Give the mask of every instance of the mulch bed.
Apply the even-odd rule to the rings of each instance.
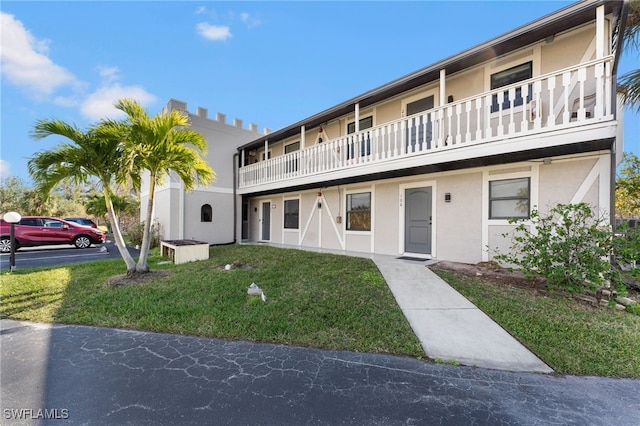
[[[489,280],[493,283],[510,287],[528,290],[540,295],[548,295],[550,292],[548,288],[546,279],[542,277],[532,279],[526,278],[520,271],[510,271],[502,267],[497,263],[493,261],[470,264],[446,261],[442,261],[429,267],[433,270],[440,270],[447,271],[471,277],[483,278]],[[640,302],[640,291],[633,289],[629,289],[627,297]],[[556,289],[553,294],[560,294],[564,292]],[[580,302],[582,300],[576,299]]]

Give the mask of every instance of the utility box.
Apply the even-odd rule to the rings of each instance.
[[[176,264],[180,264],[200,260],[205,260],[209,258],[209,243],[193,240],[168,240],[166,241],[161,241],[161,255],[169,257]]]

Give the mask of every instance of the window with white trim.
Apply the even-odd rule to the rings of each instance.
[[[351,137],[348,142],[347,159],[355,158],[358,154],[358,150],[360,156],[371,155],[371,138],[368,132],[364,132],[358,137]],[[359,132],[367,129],[373,127],[373,116],[369,116],[359,120]],[[347,133],[350,134],[355,133],[355,122],[353,122],[348,124],[347,129]]]
[[[285,172],[290,173],[298,171],[298,158],[290,158],[285,164]],[[284,150],[285,154],[289,154],[300,150],[300,141],[298,141],[284,146]]]
[[[490,80],[490,89],[493,90],[532,78],[532,61],[530,61],[498,72],[491,75]],[[517,106],[523,105],[524,101],[522,97],[522,90],[520,86],[515,89],[515,99],[509,101],[509,91],[504,91],[501,96],[499,93],[493,95],[492,100],[491,112],[495,112],[500,110],[499,99],[500,97],[502,106],[501,109],[504,110]],[[531,85],[529,85],[529,93],[526,102],[531,101]]]
[[[507,179],[489,181],[489,219],[526,219],[530,217],[530,177]]]
[[[371,231],[371,192],[364,192],[362,193],[357,193],[347,194],[346,199],[346,229],[352,231]]]
[[[285,145],[284,150],[285,154],[286,154],[297,151],[300,149],[300,142],[298,141],[287,145]]]
[[[373,127],[373,116],[369,116],[359,120],[359,131],[365,130],[365,129]],[[355,133],[355,121],[350,123],[347,126],[347,134]]]
[[[293,199],[289,200],[284,200],[284,229],[299,229],[299,199]]]

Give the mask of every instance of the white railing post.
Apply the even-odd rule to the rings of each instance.
[[[514,114],[516,97],[516,88],[512,87],[508,92],[510,106],[509,117],[509,121],[507,133],[510,135],[515,133],[515,118]],[[526,108],[526,97],[523,100],[523,109]],[[522,91],[522,85],[521,88]],[[525,115],[527,114],[522,114]]]
[[[398,152],[397,141],[398,138],[397,135],[399,123],[396,121],[391,125],[392,129],[393,139],[393,148],[392,155],[390,155],[394,158],[398,156]],[[390,139],[390,144],[391,142],[391,137]]]
[[[594,110],[594,116],[597,120],[602,117],[603,107],[604,93],[603,89],[604,65],[603,63],[597,63],[594,68],[594,75],[596,82],[596,96]]]
[[[586,72],[586,68],[582,67],[579,68],[577,73],[578,77],[579,89],[579,102],[578,117],[578,121],[584,121],[586,118],[586,111],[584,103],[585,99],[585,90]]]
[[[503,92],[499,92],[498,95],[498,116],[497,135],[498,137],[502,137],[504,133],[503,120],[503,110],[504,96]]]
[[[605,115],[608,116],[612,114],[612,95],[613,97],[611,82],[612,84],[611,66],[611,62],[607,61],[605,64],[605,75],[604,84],[605,94],[604,107]]]
[[[492,138],[493,134],[491,126],[491,117],[492,99],[492,95],[486,95],[485,98],[485,128],[484,139]]]
[[[444,145],[447,145],[448,143],[453,144],[452,128],[452,124],[453,108],[449,106],[444,108],[446,109],[447,130],[446,132],[447,134],[445,138]],[[450,140],[451,138],[451,142],[447,142]]]
[[[441,108],[437,110],[437,116],[435,120],[437,124],[434,128],[434,133],[437,132],[437,139],[436,148],[441,149],[444,145],[444,127],[443,129],[444,123],[444,110]]]
[[[483,127],[482,118],[482,105],[483,97],[480,97],[475,99],[476,110],[477,114],[476,121],[477,119],[476,127],[477,125],[476,129],[475,142],[479,142],[482,138],[482,131]]]
[[[471,142],[471,120],[472,100],[471,102],[470,100],[465,102],[466,124],[466,130],[464,138],[464,142],[469,143]]]
[[[531,97],[531,101],[527,103],[527,99],[529,99],[529,84],[524,84],[521,88],[521,97],[523,100],[523,107],[522,120],[520,126],[520,132],[528,131],[528,124],[529,116],[534,105],[539,109],[540,107],[539,103],[533,95]]]
[[[459,103],[455,106],[456,124],[456,134],[454,142],[456,144],[460,144],[461,142],[461,126],[462,116],[461,118],[462,105],[463,104]]]
[[[547,78],[547,85],[549,96],[548,106],[549,111],[547,119],[547,127],[554,127],[556,124],[556,120],[554,114],[553,108],[554,102],[554,95],[556,80],[556,75]],[[540,116],[544,113],[542,106],[542,101],[540,101],[540,105],[538,108]]]
[[[401,134],[400,138],[401,140],[399,148],[399,155],[403,155],[407,153],[408,151],[408,127],[409,127],[408,123],[409,119],[405,119],[401,121]]]
[[[535,100],[535,98],[539,98],[541,97],[542,87],[542,81],[540,80],[535,80],[532,85],[533,87],[533,91],[532,95]],[[536,116],[533,121],[534,123],[534,129],[540,129],[542,124],[542,114],[536,114]]]
[[[571,110],[570,112],[569,97],[569,92],[571,84],[571,72],[564,72],[562,78],[563,86],[564,102],[563,124],[568,124],[570,120]]]

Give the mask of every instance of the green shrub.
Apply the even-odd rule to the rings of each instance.
[[[496,261],[517,265],[526,276],[533,277],[539,274],[546,278],[549,287],[561,288],[570,292],[582,292],[587,289],[594,290],[598,287],[617,280],[610,263],[610,256],[612,252],[612,233],[610,227],[604,218],[596,216],[591,207],[585,203],[577,204],[557,204],[545,217],[534,209],[529,220],[509,220],[518,226],[510,233],[503,234],[503,237],[510,237],[512,242],[509,253],[498,253],[495,257]]]
[[[131,245],[137,246],[141,246],[143,237],[144,227],[144,221],[143,221],[135,225],[130,228],[127,236]],[[150,249],[152,249],[160,246],[160,226],[157,222],[152,224],[150,231],[151,234]]]
[[[630,228],[627,223],[622,223],[617,227],[615,236],[613,240],[615,257],[617,262],[623,266],[632,268],[629,273],[637,278],[640,277],[640,269],[635,267],[640,257],[640,228]]]

